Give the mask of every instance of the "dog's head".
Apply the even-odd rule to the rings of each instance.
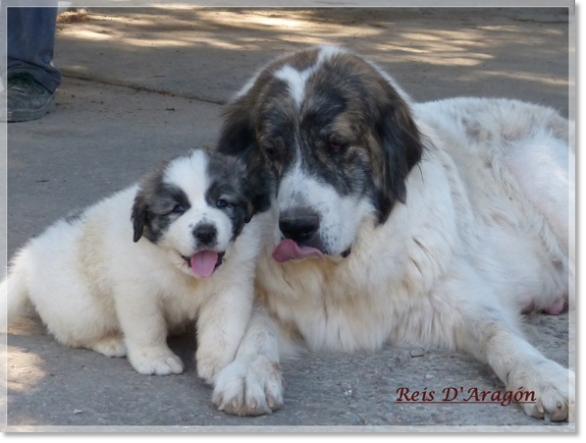
[[[195,150],[189,156],[176,158],[166,164],[160,169],[144,177],[135,198],[131,216],[133,224],[135,243],[144,238],[167,251],[171,260],[184,272],[201,278],[210,276],[222,263],[223,259],[229,256],[231,243],[237,238],[244,226],[252,217],[252,205],[248,196],[245,168],[237,159],[202,150]]]
[[[423,149],[419,132],[410,113],[405,94],[391,78],[374,65],[351,53],[333,47],[321,47],[304,51],[276,60],[261,71],[236,97],[227,110],[219,144],[219,152],[242,157],[248,165],[251,183],[256,191],[254,203],[258,211],[266,210],[275,198],[279,211],[279,226],[282,238],[273,255],[278,261],[315,255],[347,255],[357,236],[360,223],[368,217],[378,224],[386,222],[395,202],[406,202],[406,177],[421,158]]]

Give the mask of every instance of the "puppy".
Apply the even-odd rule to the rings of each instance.
[[[197,318],[198,347],[196,355],[198,375],[211,384],[217,372],[232,360],[251,314],[253,297],[254,262],[259,249],[258,222],[250,223],[253,208],[247,196],[244,168],[237,160],[202,150],[195,150],[190,155],[176,158],[145,177],[141,182],[86,209],[82,213],[60,220],[17,253],[1,290],[8,298],[8,323],[19,316],[31,301],[49,330],[60,343],[71,347],[91,349],[110,357],[128,356],[131,364],[139,373],[164,375],[183,372],[183,363],[166,345],[167,332]]]

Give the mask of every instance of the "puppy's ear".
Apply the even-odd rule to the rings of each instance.
[[[144,197],[141,191],[139,191],[135,198],[134,203],[132,208],[132,212],[131,219],[133,223],[133,241],[138,242],[143,234],[145,225],[147,221],[148,206]]]
[[[142,176],[132,209],[131,219],[133,223],[134,234],[133,235],[133,241],[138,242],[143,235],[146,239],[156,244],[157,238],[156,234],[152,232],[153,219],[151,209],[152,204],[157,195],[160,195],[160,191],[162,186],[162,178],[168,166],[177,156],[170,160],[161,162],[161,166]]]
[[[406,180],[410,171],[421,159],[424,150],[419,131],[412,117],[408,104],[392,89],[390,100],[381,110],[375,130],[382,153],[382,161],[378,162],[378,170],[376,174],[378,183],[375,184],[377,191],[376,201],[379,223],[384,223],[388,217],[395,201],[406,202]]]

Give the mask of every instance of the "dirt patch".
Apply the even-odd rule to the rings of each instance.
[[[84,22],[90,21],[90,14],[85,10],[74,10],[70,11],[67,11],[58,15],[57,20],[57,24],[75,23]]]

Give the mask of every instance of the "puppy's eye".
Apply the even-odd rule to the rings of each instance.
[[[221,209],[230,208],[233,206],[233,205],[229,203],[225,200],[221,199],[218,199],[216,203],[217,208]]]
[[[186,211],[185,210],[184,206],[180,205],[175,205],[171,212],[175,214],[182,214]]]

